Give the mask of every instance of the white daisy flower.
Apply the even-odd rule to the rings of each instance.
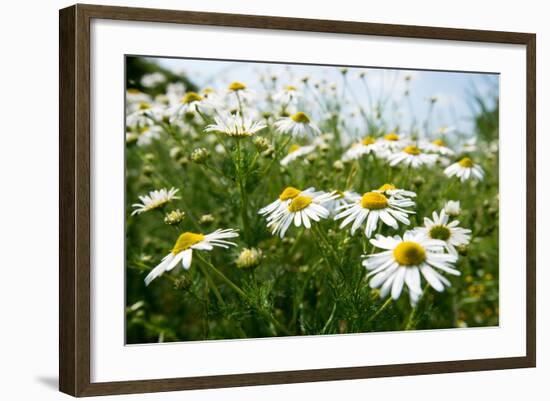
[[[440,156],[437,161],[440,166],[442,167],[446,167],[450,165],[451,164],[451,160],[447,157],[443,156]]]
[[[173,188],[169,189],[163,188],[159,190],[153,190],[147,195],[138,196],[142,203],[137,203],[132,205],[132,207],[136,208],[131,215],[139,214],[162,207],[166,204],[175,199],[181,199],[175,194],[180,190],[172,187]]]
[[[146,102],[140,102],[129,105],[130,110],[128,110],[126,121],[127,126],[132,127],[149,125],[151,122],[151,118],[154,114],[155,110],[152,103]]]
[[[149,103],[151,102],[151,98],[149,95],[142,92],[137,89],[133,88],[128,88],[126,92],[126,100],[129,106],[130,105],[140,103],[142,102]]]
[[[166,96],[168,100],[169,105],[173,106],[179,103],[184,96],[186,92],[186,86],[181,82],[171,83],[167,84],[166,89]]]
[[[166,79],[165,75],[159,72],[153,72],[155,73],[146,74],[142,76],[141,81],[140,81],[143,86],[147,88],[151,88],[166,81]]]
[[[203,110],[209,112],[212,110],[220,110],[223,106],[223,100],[222,96],[211,87],[207,87],[202,90],[201,94],[203,98],[202,107],[206,110]]]
[[[248,137],[267,127],[265,123],[260,121],[254,121],[247,117],[242,117],[240,113],[231,114],[227,113],[228,114],[216,116],[214,119],[216,123],[208,125],[204,130],[206,132],[217,132],[234,137]]]
[[[296,86],[290,85],[286,85],[282,90],[278,92],[273,95],[273,100],[285,106],[291,104],[293,104],[297,102],[301,96],[300,92],[297,90]]]
[[[462,152],[467,153],[471,153],[476,152],[478,148],[477,145],[477,138],[478,137],[474,136],[467,140],[466,140],[462,147]]]
[[[483,180],[484,176],[484,172],[482,168],[478,165],[473,162],[469,157],[464,157],[459,161],[452,164],[443,171],[449,177],[456,176],[463,182],[471,178],[475,180]]]
[[[440,154],[446,156],[451,156],[455,154],[453,150],[448,147],[443,139],[439,138],[434,140],[430,142],[423,142],[420,144],[420,148],[426,151]]]
[[[365,223],[365,235],[370,238],[373,232],[378,225],[379,219],[385,224],[395,229],[398,229],[398,221],[406,225],[411,224],[406,214],[412,214],[415,212],[405,209],[416,205],[411,199],[407,198],[386,197],[383,193],[375,191],[365,193],[360,197],[355,199],[352,203],[341,206],[338,210],[344,210],[335,216],[335,220],[344,219],[340,225],[340,229],[352,223],[351,230],[351,234],[354,235],[355,231]]]
[[[285,117],[279,120],[274,123],[276,130],[281,133],[289,133],[293,136],[298,137],[302,137],[306,136],[311,137],[322,134],[320,130],[315,124],[311,122],[308,116],[303,112],[298,112],[289,117]]]
[[[291,201],[295,198],[299,196],[313,196],[323,193],[320,191],[316,192],[314,187],[310,187],[303,191],[294,187],[290,186],[284,189],[276,200],[264,207],[259,210],[257,214],[263,215],[267,215],[270,220],[273,215],[278,213],[281,210],[287,208]]]
[[[378,139],[377,143],[380,149],[393,152],[401,149],[408,144],[408,140],[402,135],[400,135],[394,132],[391,132]]]
[[[193,113],[199,111],[204,104],[205,98],[197,93],[191,91],[186,93],[180,100],[178,104],[174,105],[171,109],[172,119],[182,117],[189,113]]]
[[[455,247],[468,244],[471,239],[471,230],[458,227],[459,221],[455,220],[449,223],[449,217],[444,210],[441,210],[440,214],[434,211],[432,215],[433,220],[426,217],[424,219],[424,227],[418,227],[414,229],[423,234],[426,238],[444,241],[447,251],[451,254],[456,255],[457,252]]]
[[[139,135],[137,138],[137,145],[141,147],[150,145],[153,140],[159,139],[162,131],[162,127],[156,125],[154,126],[144,126],[139,129]]]
[[[281,166],[286,166],[290,163],[294,161],[315,151],[315,146],[313,145],[301,146],[297,144],[292,144],[289,148],[288,154],[280,161]]]
[[[251,103],[254,99],[254,94],[243,82],[233,81],[228,87],[228,94],[235,94],[239,102]]]
[[[424,165],[428,166],[432,166],[437,160],[437,155],[424,153],[421,149],[414,145],[408,145],[398,152],[392,154],[388,156],[388,160],[391,167],[395,166],[399,164],[402,164],[408,167],[418,168]]]
[[[449,201],[445,203],[444,207],[445,213],[451,217],[455,217],[460,215],[461,211],[460,205],[460,201],[456,201],[450,200]]]
[[[416,197],[416,193],[412,191],[407,190],[398,188],[394,185],[389,183],[385,183],[374,192],[380,192],[387,196],[393,197],[397,199],[409,198]]]
[[[182,233],[178,238],[171,252],[163,258],[161,262],[147,275],[144,281],[146,285],[150,285],[151,281],[160,276],[165,272],[170,271],[181,261],[183,268],[187,270],[191,266],[193,250],[211,251],[214,246],[226,248],[230,246],[236,246],[236,244],[226,239],[238,237],[239,235],[236,230],[230,229],[219,229],[211,233],[205,235],[200,233],[186,232]]]
[[[359,142],[355,143],[343,154],[342,159],[344,162],[358,159],[365,155],[372,153],[376,153],[379,149],[375,138],[371,136],[367,136]]]
[[[287,207],[278,209],[279,210],[268,217],[268,222],[267,227],[271,227],[272,235],[279,235],[282,239],[293,221],[296,228],[302,225],[308,229],[311,228],[311,220],[318,222],[322,219],[328,218],[330,214],[329,210],[322,205],[335,197],[335,193],[322,193],[311,194],[311,196],[305,195],[301,195],[297,196],[291,200]]]
[[[324,206],[330,211],[331,215],[336,215],[338,211],[341,207],[356,201],[356,200],[361,198],[361,195],[353,191],[342,191],[337,190],[333,191],[335,198],[325,203]]]
[[[397,235],[392,237],[379,235],[369,241],[374,245],[384,251],[369,255],[364,255],[363,265],[369,272],[367,277],[371,277],[369,284],[372,288],[380,288],[380,294],[383,299],[390,294],[394,300],[399,298],[404,286],[408,287],[411,305],[415,305],[422,295],[421,280],[420,272],[425,279],[436,291],[441,292],[452,283],[435,269],[457,276],[461,273],[452,266],[457,261],[457,256],[444,253],[444,241],[428,239],[421,234],[408,230],[402,237]]]

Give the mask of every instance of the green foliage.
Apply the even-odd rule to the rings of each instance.
[[[323,107],[335,112],[328,118],[317,121],[321,131],[334,134],[323,136],[324,145],[311,154],[284,167],[279,163],[293,141],[275,131],[272,120],[256,136],[266,138],[262,146],[255,146],[253,137],[238,138],[204,133],[204,127],[213,122],[213,116],[195,112],[191,119],[171,123],[150,118],[152,124],[162,127],[160,137],[144,147],[129,140],[126,151],[126,249],[127,343],[328,334],[498,325],[498,153],[490,150],[490,143],[498,138],[498,109],[476,97],[479,108],[475,117],[478,150],[469,154],[486,172],[484,181],[461,181],[444,176],[442,165],[418,168],[390,167],[386,160],[369,155],[343,164],[343,169],[334,167],[346,149],[340,140],[347,131],[337,112],[343,106],[334,100]],[[354,236],[332,219],[323,220],[309,229],[291,227],[283,239],[272,235],[257,210],[276,199],[286,186],[365,193],[387,183],[417,192],[415,213],[411,218],[411,226],[394,229],[384,226],[378,232],[384,235],[393,235],[423,224],[423,217],[441,209],[447,200],[459,200],[461,204],[460,226],[472,229],[472,242],[462,249],[456,265],[462,276],[448,278],[452,285],[440,294],[423,282],[424,293],[416,308],[412,308],[405,291],[397,301],[381,299],[378,290],[370,288],[366,270],[361,264],[361,255],[378,252],[360,229]],[[215,248],[211,251],[194,251],[191,268],[185,271],[180,265],[145,286],[144,277],[170,252],[179,234],[185,231],[208,233],[218,228],[239,228],[238,248]],[[189,80],[139,58],[127,58],[128,85],[155,96],[166,90],[165,84],[148,90],[139,84],[141,75],[161,70],[172,82],[183,81],[189,90],[198,90]],[[179,198],[159,208],[131,217],[133,203],[152,189],[177,187]],[[258,266],[250,269],[239,269],[235,262],[244,247],[259,249],[263,255]],[[368,132],[379,135],[388,131],[387,123],[368,114]],[[166,213],[177,209],[186,214],[181,222],[171,225],[164,223]],[[208,156],[198,163],[192,161],[192,153],[199,148],[208,149]],[[140,128],[129,127],[129,134]],[[266,142],[273,150],[266,150]],[[307,140],[298,140],[303,146]]]
[[[161,67],[160,65],[151,59],[146,59],[141,57],[127,56],[126,59],[126,73],[127,87],[136,89],[142,91],[147,91],[150,95],[154,96],[165,93],[168,84],[172,83],[181,82],[190,90],[195,90],[197,89],[193,83],[185,75],[177,74],[166,68]],[[143,85],[141,79],[145,75],[157,72],[161,73],[166,77],[165,81],[148,88]]]

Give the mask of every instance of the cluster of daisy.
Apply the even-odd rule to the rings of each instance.
[[[434,211],[431,219],[424,217],[424,225],[407,231],[401,236],[397,235],[391,236],[376,235],[370,242],[377,248],[383,251],[364,256],[363,264],[369,272],[371,288],[380,288],[382,298],[391,293],[393,299],[398,299],[405,285],[408,289],[411,304],[416,304],[422,294],[420,275],[422,275],[432,288],[439,292],[452,284],[441,272],[457,276],[461,274],[454,266],[458,258],[456,247],[466,246],[471,241],[471,230],[459,227],[459,220],[451,220],[448,210],[456,211],[456,204],[452,200],[445,208],[438,213]]]
[[[235,80],[224,90],[218,90],[208,87],[199,92],[187,91],[182,83],[167,85],[166,94],[153,98],[141,92],[129,89],[127,93],[127,141],[136,141],[138,145],[149,145],[153,139],[159,139],[162,129],[159,124],[165,121],[184,129],[199,116],[204,124],[204,133],[216,133],[238,138],[253,136],[272,124],[276,132],[282,135],[288,135],[301,143],[294,143],[288,149],[288,155],[279,162],[284,166],[306,157],[322,146],[322,132],[309,113],[300,108],[314,108],[314,104],[308,103],[298,85],[286,85],[280,90],[268,96],[268,101],[277,105],[278,115],[263,111],[252,105],[265,103],[266,99],[261,98],[244,83]],[[445,167],[444,172],[448,177],[456,177],[463,181],[470,179],[483,180],[484,170],[469,157],[462,157],[451,164],[451,160],[457,153],[446,143],[445,136],[454,131],[453,127],[441,127],[437,133],[438,137],[430,140],[424,136],[419,139],[407,134],[393,131],[381,136],[368,135],[352,144],[340,157],[344,163],[370,155],[387,161],[390,167],[399,166],[415,169],[424,166],[430,167],[437,164]],[[476,150],[475,144],[468,140],[459,153],[468,153]],[[147,79],[156,82],[158,78],[151,77]]]
[[[158,265],[151,270],[144,280],[146,285],[149,285],[154,279],[171,270],[181,262],[182,267],[187,270],[191,265],[193,250],[210,251],[215,247],[227,248],[230,246],[237,246],[234,242],[228,241],[227,239],[239,237],[237,230],[231,229],[218,229],[211,233],[205,234],[186,231],[179,235],[170,253],[166,255]],[[133,204],[134,210],[131,215],[162,209],[166,205],[174,200],[179,199],[176,195],[179,190],[175,188],[163,189],[151,191],[148,195],[139,196],[141,203]],[[177,209],[166,214],[164,218],[164,223],[171,225],[176,225],[183,220],[185,214]]]
[[[385,236],[378,234],[371,238],[373,233],[384,226],[397,230],[400,224],[408,227],[411,223],[407,215],[413,214],[415,192],[398,188],[391,184],[385,184],[379,188],[362,194],[351,191],[342,192],[336,191],[329,192],[317,191],[313,187],[303,190],[293,187],[286,187],[276,200],[259,210],[259,214],[265,216],[272,233],[283,238],[291,224],[309,229],[316,223],[333,215],[334,221],[342,220],[338,228],[342,229],[349,226],[352,235],[361,228],[373,246],[384,251],[378,253],[364,256],[363,264],[369,273],[371,288],[380,288],[382,298],[390,293],[394,299],[399,298],[405,283],[408,288],[411,303],[415,305],[422,293],[420,275],[422,274],[431,287],[438,291],[443,291],[450,283],[438,270],[454,275],[461,275],[452,265],[459,259],[456,247],[468,244],[471,238],[471,230],[459,227],[459,220],[450,221],[450,217],[459,215],[460,207],[459,202],[451,201],[438,213],[434,211],[431,219],[425,217],[424,225],[407,231],[401,236]]]
[[[341,161],[348,162],[360,159],[369,155],[386,161],[390,167],[401,166],[405,168],[417,169],[423,166],[430,167],[437,165],[445,166],[444,173],[449,177],[457,177],[463,182],[469,179],[480,180],[484,179],[484,170],[469,157],[463,157],[451,164],[450,157],[455,157],[456,153],[448,146],[443,138],[439,138],[432,140],[416,140],[407,135],[391,132],[380,137],[366,136],[359,141],[355,142],[342,154]],[[285,166],[289,163],[304,157],[315,151],[318,146],[318,139],[308,144],[302,145],[293,144],[289,149],[287,156],[281,160],[281,165]],[[473,151],[475,147],[467,149],[462,152]]]
[[[406,287],[412,306],[422,297],[422,276],[430,287],[441,292],[451,284],[445,274],[460,275],[455,265],[459,257],[457,249],[471,242],[471,230],[459,226],[460,203],[450,200],[444,208],[425,218],[421,226],[411,227],[411,216],[416,213],[416,192],[389,184],[362,193],[336,190],[324,191],[311,187],[304,189],[291,186],[284,188],[276,199],[258,211],[273,235],[284,239],[292,225],[310,231],[323,220],[333,220],[342,232],[347,231],[353,236],[360,230],[377,252],[362,255],[362,265],[367,269],[370,288],[379,289],[381,297],[391,296],[395,301]],[[248,138],[258,151],[278,161],[281,171],[299,160],[308,163],[313,154],[334,145],[348,144],[347,139],[327,133],[327,121],[334,120],[334,112],[328,107],[320,113],[315,101],[305,96],[305,90],[314,86],[318,94],[334,98],[336,86],[311,84],[306,76],[300,83],[287,85],[266,95],[251,90],[245,82],[233,81],[220,90],[209,87],[200,90],[189,90],[183,83],[167,84],[165,93],[154,97],[132,89],[127,90],[127,140],[141,147],[149,145],[174,128],[216,139],[230,138],[236,150],[228,149],[221,140],[213,149],[218,153],[236,154],[234,181],[243,189],[243,160],[240,155],[240,143]],[[477,150],[475,140],[468,140],[460,149],[454,150],[445,137],[453,128],[443,128],[429,140],[427,133],[410,135],[398,130],[388,132],[379,130],[356,141],[337,154],[340,170],[347,163],[371,159],[382,160],[388,168],[400,167],[407,171],[424,167],[439,167],[448,178],[455,177],[462,182],[483,180],[485,175],[483,168],[473,160],[471,154]],[[193,251],[211,251],[215,247],[227,248],[238,245],[231,240],[240,236],[237,229],[218,229],[207,234],[187,231],[179,234],[171,250],[145,277],[145,285],[180,264],[187,270],[191,266]],[[132,215],[161,209],[173,200],[179,199],[176,188],[163,188],[139,197],[141,203],[134,204]],[[263,257],[262,250],[244,247],[235,264],[242,269],[254,268]],[[191,160],[197,164],[206,164],[211,150],[201,146],[191,153]],[[179,228],[185,214],[177,209],[163,217],[165,223]],[[145,88],[163,82],[158,75],[148,77],[141,83]],[[275,147],[287,155],[274,157]],[[246,234],[246,209],[243,213],[243,227]],[[270,133],[270,138],[257,135],[266,131]],[[382,235],[391,231],[396,235]]]
[[[128,141],[138,141],[138,145],[148,145],[152,139],[157,139],[160,131],[159,123],[166,122],[184,129],[199,115],[206,124],[204,132],[210,132],[221,133],[231,137],[249,137],[267,127],[265,120],[271,118],[252,107],[248,107],[257,99],[255,94],[245,83],[234,81],[223,91],[217,91],[209,87],[200,92],[186,91],[183,84],[168,84],[166,94],[152,98],[148,95],[137,90],[129,89],[126,96],[127,101],[126,120]],[[304,111],[296,110],[290,114],[291,107],[301,97],[295,86],[287,86],[280,92],[273,95],[272,100],[278,102],[282,107],[282,111],[273,123],[278,132],[300,138],[311,137],[321,134],[320,130],[311,120],[308,114]]]

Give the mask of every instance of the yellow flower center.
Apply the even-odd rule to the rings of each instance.
[[[208,88],[203,89],[202,93],[205,95],[208,95],[214,93],[214,89],[210,87],[206,87]]]
[[[368,192],[363,195],[361,199],[361,206],[366,209],[376,210],[386,208],[388,205],[388,199],[382,194],[378,192]]]
[[[291,212],[297,212],[307,207],[308,205],[312,203],[312,197],[306,196],[298,196],[293,199],[287,209]]]
[[[408,266],[415,266],[419,265],[426,260],[426,252],[424,248],[419,244],[415,242],[409,241],[405,241],[397,245],[393,252],[394,257],[397,262],[401,265]]]
[[[303,112],[298,112],[291,116],[291,119],[297,123],[301,123],[306,124],[310,122],[310,120],[308,116]]]
[[[288,154],[290,154],[300,149],[300,145],[296,144],[293,144],[289,147]]]
[[[181,100],[181,103],[185,104],[189,104],[193,102],[201,101],[204,98],[195,92],[187,92]]]
[[[132,94],[136,94],[136,95],[141,93],[138,89],[132,88],[128,88],[127,91],[127,93]]]
[[[458,162],[461,167],[466,168],[472,168],[474,165],[473,161],[470,158],[466,157],[465,157]]]
[[[418,147],[413,145],[408,145],[410,146],[407,146],[402,150],[406,153],[412,155],[419,155],[421,154],[421,150]]]
[[[151,108],[150,104],[146,102],[140,102],[139,105],[139,110],[146,110]]]
[[[433,225],[429,232],[429,236],[433,239],[437,239],[445,241],[449,239],[451,235],[449,228],[443,225]]]
[[[238,91],[246,89],[246,85],[240,82],[236,81],[234,82],[233,82],[229,85],[228,89],[232,91]]]
[[[393,132],[390,133],[386,134],[384,137],[385,140],[390,141],[398,141],[400,136]]]
[[[441,139],[436,139],[431,143],[433,144],[440,147],[445,146],[445,142]]]
[[[192,246],[204,240],[205,236],[201,234],[189,232],[185,232],[179,236],[171,252],[173,255],[177,255],[179,253],[188,249]]]
[[[285,87],[285,90],[288,91],[296,91],[297,89],[296,87],[292,85],[289,85]]]
[[[397,189],[396,188],[395,185],[387,183],[385,183],[377,190],[384,192]]]
[[[286,187],[282,192],[279,197],[280,200],[283,201],[297,197],[301,192],[302,191],[298,189],[293,187]]]
[[[374,138],[371,136],[367,136],[362,140],[362,144],[367,146],[375,143],[375,138]]]

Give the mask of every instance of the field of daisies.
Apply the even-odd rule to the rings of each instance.
[[[254,76],[230,69],[205,82],[142,57],[128,57],[127,62],[126,120],[126,250],[127,344],[139,343],[334,334],[488,326],[499,325],[498,294],[498,86],[489,94],[469,93],[468,132],[436,118],[447,105],[435,95],[422,99],[424,112],[413,113],[415,76],[394,72],[399,89],[389,97],[375,89],[377,76],[364,69],[334,68],[327,78],[284,72],[271,75],[266,65],[257,65]]]

